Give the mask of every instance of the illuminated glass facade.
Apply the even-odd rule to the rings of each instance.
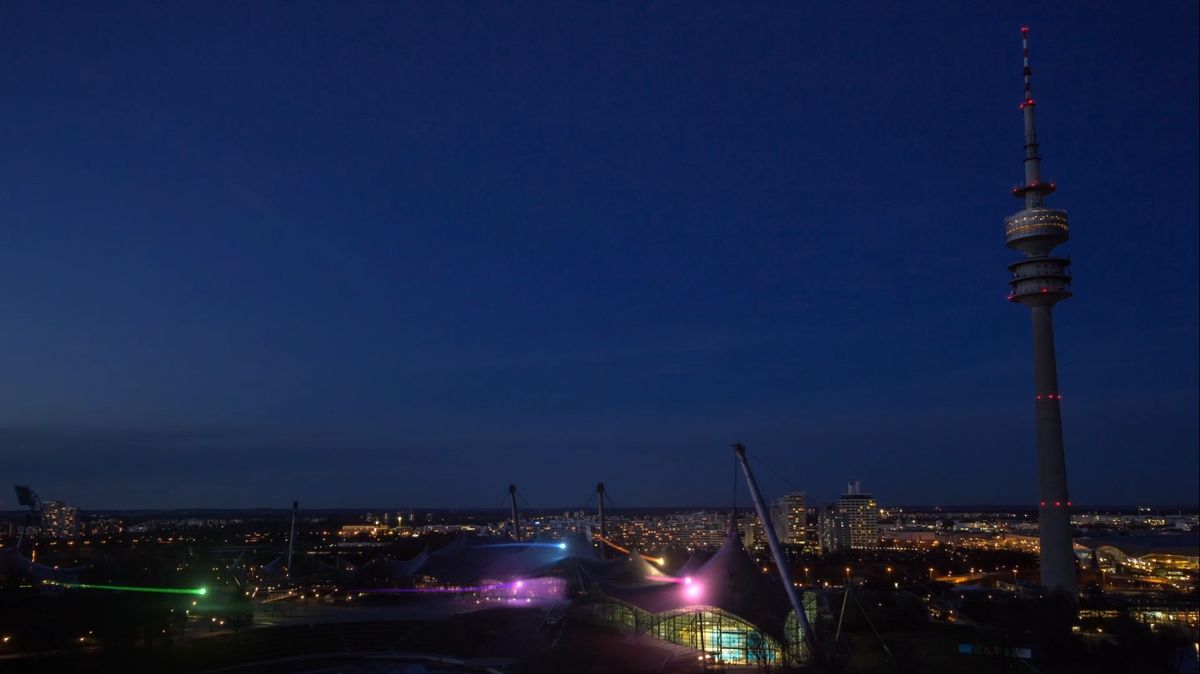
[[[605,598],[601,601],[581,606],[581,617],[596,623],[626,631],[639,632],[662,640],[696,649],[706,654],[709,661],[717,664],[759,666],[763,665],[796,664],[809,660],[808,648],[803,639],[802,627],[794,611],[789,611],[784,627],[785,643],[773,638],[748,621],[732,613],[713,606],[691,606],[655,614],[619,601]],[[803,592],[802,601],[810,622],[815,622],[817,615],[817,598],[813,592]]]
[[[734,665],[761,665],[781,662],[784,656],[784,649],[777,641],[764,634],[747,621],[715,607],[693,606],[658,615],[647,633],[657,638],[693,648],[702,652],[712,662]]]

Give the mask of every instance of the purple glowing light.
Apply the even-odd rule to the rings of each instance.
[[[685,586],[685,596],[689,599],[696,599],[700,597],[702,588],[699,583],[687,583]]]
[[[665,576],[653,576],[646,579],[649,582],[671,583],[682,584],[691,584],[692,580],[690,576],[686,577],[681,577],[669,576],[663,575]]]

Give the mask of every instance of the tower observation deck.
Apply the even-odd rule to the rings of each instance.
[[[1025,254],[1022,259],[1010,265],[1009,300],[1030,307],[1032,316],[1039,503],[1041,584],[1052,592],[1064,592],[1074,597],[1078,591],[1069,516],[1069,506],[1060,407],[1062,398],[1058,384],[1053,328],[1052,307],[1070,296],[1069,258],[1051,256],[1051,250],[1069,239],[1068,213],[1045,206],[1045,198],[1055,190],[1055,184],[1042,179],[1035,119],[1036,103],[1032,92],[1028,45],[1028,27],[1022,27],[1024,95],[1020,108],[1024,119],[1024,182],[1012,189],[1013,195],[1024,200],[1024,208],[1005,219],[1006,245]]]

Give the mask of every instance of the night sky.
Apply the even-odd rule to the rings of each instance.
[[[1154,3],[527,3],[4,3],[0,27],[0,509],[13,508],[12,482],[85,507],[302,507],[497,506],[513,481],[533,506],[581,507],[601,479],[618,505],[728,505],[734,472],[729,442],[740,441],[788,481],[759,466],[769,497],[795,485],[823,502],[856,478],[884,504],[1035,503],[1033,393],[1029,310],[1008,303],[1003,218],[1022,206],[1007,191],[1022,178],[1020,24],[1029,23],[1045,175],[1060,186],[1048,203],[1071,212],[1074,297],[1055,310],[1070,486],[1075,504],[1195,504],[1198,497],[1198,3],[1180,0]]]

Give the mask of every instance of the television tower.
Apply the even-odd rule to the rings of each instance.
[[[1050,256],[1052,249],[1068,240],[1068,217],[1066,211],[1045,207],[1045,197],[1055,191],[1055,184],[1042,180],[1035,124],[1036,104],[1032,94],[1028,44],[1028,27],[1021,27],[1024,52],[1024,98],[1020,106],[1024,119],[1024,183],[1013,188],[1013,195],[1024,200],[1024,208],[1005,219],[1006,245],[1024,254],[1025,258],[1010,265],[1009,301],[1026,305],[1031,309],[1033,346],[1039,499],[1039,524],[1041,584],[1050,591],[1077,595],[1076,573],[1069,517],[1070,502],[1068,495],[1060,410],[1061,395],[1058,385],[1053,329],[1052,309],[1056,303],[1070,297],[1069,258]]]

